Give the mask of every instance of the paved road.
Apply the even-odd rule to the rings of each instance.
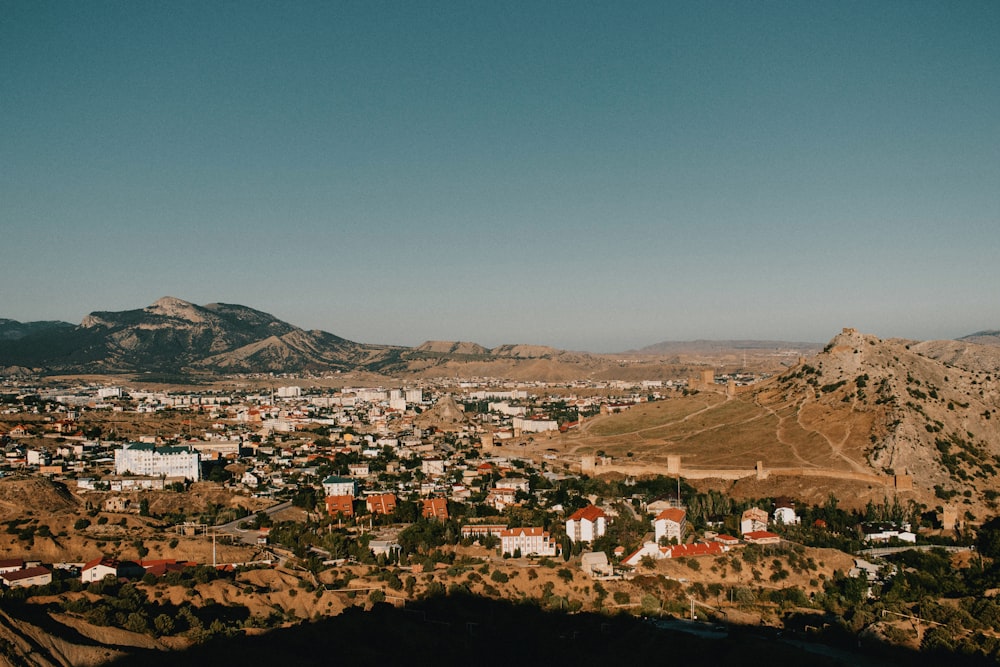
[[[216,533],[228,534],[237,538],[246,544],[252,545],[256,545],[260,535],[259,531],[250,529],[240,529],[239,524],[252,520],[252,515],[223,524],[215,526]],[[275,514],[291,507],[292,501],[286,501],[263,510],[269,517]]]

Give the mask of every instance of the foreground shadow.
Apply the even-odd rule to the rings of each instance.
[[[522,604],[463,595],[428,598],[401,608],[379,603],[369,612],[354,607],[337,616],[259,635],[217,638],[180,653],[141,652],[114,662],[115,667],[193,667],[223,664],[321,666],[344,663],[354,666],[411,664],[440,666],[463,665],[545,665],[710,664],[714,666],[759,665],[908,665],[922,664],[924,656],[910,652],[848,652],[815,647],[803,648],[753,629],[731,629],[726,637],[707,638],[660,627],[628,615],[610,616],[589,613],[569,614],[545,611],[532,604]]]

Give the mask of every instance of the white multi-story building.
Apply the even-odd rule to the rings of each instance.
[[[419,404],[423,402],[423,395],[421,389],[405,389],[405,399],[408,404]]]
[[[607,523],[607,515],[603,510],[593,505],[589,505],[574,512],[566,521],[566,534],[572,542],[591,542],[605,534]]]
[[[558,424],[555,420],[547,419],[534,419],[518,417],[512,417],[512,426],[515,430],[519,430],[524,433],[537,433],[558,430]]]
[[[357,489],[357,483],[355,479],[336,476],[330,476],[322,481],[325,496],[355,496]]]
[[[278,398],[296,398],[301,397],[302,392],[301,387],[295,386],[290,386],[286,387],[280,387],[275,391]]]
[[[686,511],[678,508],[668,508],[659,513],[653,521],[654,531],[654,539],[657,544],[660,544],[661,539],[675,540],[677,544],[682,544],[686,525]]]
[[[518,551],[522,556],[534,555],[545,556],[556,556],[556,545],[550,538],[550,534],[541,527],[520,527],[504,530],[500,535],[502,553],[513,554]]]
[[[743,535],[752,532],[766,531],[768,526],[768,514],[765,510],[755,507],[751,507],[743,512],[741,519],[740,530]]]
[[[117,475],[159,476],[185,478],[197,482],[200,478],[200,453],[188,446],[169,446],[157,448],[155,445],[146,443],[130,443],[115,451],[115,469]]]

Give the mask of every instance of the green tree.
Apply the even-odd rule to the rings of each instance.
[[[170,635],[174,633],[175,625],[173,620],[168,614],[160,614],[154,618],[153,624],[156,634],[161,635]]]
[[[983,524],[979,529],[977,534],[976,545],[978,552],[984,556],[995,559],[1000,558],[1000,517],[993,517]]]

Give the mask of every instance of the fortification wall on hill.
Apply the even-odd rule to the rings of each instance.
[[[597,475],[614,472],[630,476],[656,475],[667,476],[680,476],[687,479],[712,479],[737,480],[749,477],[766,478],[772,475],[830,478],[856,481],[904,490],[912,487],[910,478],[905,476],[895,477],[863,472],[813,468],[765,468],[761,461],[756,468],[699,468],[680,465],[680,460],[671,461],[666,465],[602,463],[598,465],[593,457],[584,457],[580,471],[585,474]]]

